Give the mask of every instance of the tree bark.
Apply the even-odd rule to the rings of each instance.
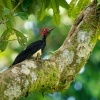
[[[44,92],[49,92],[60,91],[68,88],[70,84],[78,73],[79,73],[80,69],[85,65],[89,57],[89,56],[93,49],[97,41],[98,35],[99,35],[100,21],[100,8],[99,10],[100,6],[99,4],[97,8],[97,0],[94,0],[89,6],[84,9],[83,9],[74,22],[72,26],[66,39],[60,48],[54,53],[50,59],[46,60],[33,61],[32,59],[23,61],[22,63],[16,65],[11,68],[7,69],[7,70],[0,74],[0,100],[17,100],[27,92],[37,91]]]

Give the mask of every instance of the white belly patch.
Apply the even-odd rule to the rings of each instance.
[[[38,57],[42,55],[42,53],[41,49],[39,50],[34,54],[31,56],[35,57]]]

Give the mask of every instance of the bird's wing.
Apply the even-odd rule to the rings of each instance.
[[[40,41],[36,41],[32,43],[28,46],[27,47],[26,49],[19,53],[17,57],[15,59],[12,65],[14,65],[21,62],[30,57],[40,49],[42,48],[43,44],[42,40],[38,40]]]

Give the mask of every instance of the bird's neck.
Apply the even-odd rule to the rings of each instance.
[[[42,39],[45,43],[47,36],[44,35],[42,38]]]

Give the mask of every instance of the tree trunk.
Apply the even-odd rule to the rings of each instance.
[[[46,60],[33,61],[32,59],[23,61],[22,63],[16,65],[11,68],[7,69],[7,70],[0,74],[0,100],[17,100],[27,92],[38,91],[45,92],[49,92],[60,91],[68,88],[70,84],[81,69],[86,63],[89,57],[89,56],[93,49],[97,41],[98,35],[99,35],[100,23],[100,9],[97,9],[97,5],[97,4],[96,0],[94,0],[89,6],[84,9],[83,9],[74,22],[72,26],[66,39],[60,48],[54,53],[50,59]],[[100,8],[100,5],[98,5],[99,6],[98,8]]]

